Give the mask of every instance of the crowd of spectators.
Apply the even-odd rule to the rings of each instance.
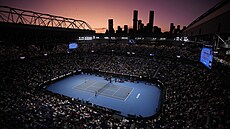
[[[82,43],[78,44],[79,46],[78,50],[74,50],[75,52],[84,53],[88,53],[92,52],[97,53],[102,53],[102,54],[106,53],[110,53],[117,54],[122,56],[130,54],[130,55],[134,54],[143,57],[149,56],[150,54],[160,58],[165,57],[172,58],[176,58],[178,55],[185,59],[195,60],[199,60],[200,48],[195,46],[192,44],[177,43],[173,43],[169,42],[170,43],[162,43],[150,44],[152,45],[147,44],[131,45],[123,43]],[[0,58],[2,62],[4,61],[8,61],[18,59],[23,56],[27,58],[30,57],[35,57],[44,56],[44,54],[50,55],[51,54],[68,53],[68,44],[47,44],[25,45],[19,45],[15,44],[5,43],[6,44],[1,44],[0,51]]]
[[[21,45],[9,43],[7,42],[8,43],[1,44],[0,51],[0,58],[1,62],[9,61],[13,60],[20,59],[20,57],[24,57],[28,58],[29,57],[33,57],[44,56],[44,54],[50,54],[65,53],[67,52],[68,46],[67,44],[57,44],[53,45],[48,44],[30,45]]]
[[[110,44],[105,43],[97,44],[93,43],[89,44],[80,44],[78,49],[71,53],[67,53],[67,45],[60,45],[47,49],[42,49],[37,46],[28,47],[26,51],[20,52],[19,48],[14,46],[1,48],[1,55],[0,70],[1,70],[0,91],[0,128],[84,128],[178,128],[183,128],[194,129],[201,128],[226,129],[230,126],[229,105],[230,94],[229,87],[223,81],[220,74],[224,73],[225,76],[230,76],[224,71],[229,69],[228,67],[222,70],[220,65],[215,69],[209,70],[197,63],[199,58],[198,54],[201,49],[192,45],[172,44],[133,45],[121,44]],[[96,69],[104,72],[148,77],[160,79],[164,84],[165,93],[162,108],[159,115],[155,118],[147,119],[136,119],[128,118],[116,119],[113,112],[87,105],[78,100],[50,92],[45,89],[38,87],[43,83],[48,80],[78,69]],[[18,55],[23,55],[27,58],[18,60]],[[176,56],[180,55],[179,60]],[[42,54],[49,53],[46,55]]]

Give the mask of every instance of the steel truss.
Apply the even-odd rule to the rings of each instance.
[[[0,22],[14,23],[32,25],[42,26],[51,27],[65,28],[72,29],[91,30],[92,30],[91,26],[89,24],[82,20],[78,20],[70,18],[66,18],[61,16],[55,16],[53,15],[40,13],[26,10],[18,9],[0,5]]]

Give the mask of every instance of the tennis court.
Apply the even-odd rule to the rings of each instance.
[[[113,81],[111,83],[103,77],[98,76],[94,75],[84,74],[80,74],[78,75],[74,75],[54,83],[47,87],[47,90],[73,98],[80,100],[87,101],[93,104],[112,109],[120,112],[123,116],[134,115],[148,117],[156,114],[158,111],[160,103],[161,90],[159,87],[152,85],[148,85],[143,82],[132,82],[126,81],[122,83]]]
[[[118,86],[112,83],[104,82],[100,82],[92,80],[86,80],[85,82],[81,84],[74,87],[74,89],[81,90],[94,93],[96,95],[101,95],[109,97],[118,99],[123,100],[125,101],[131,92],[132,92],[133,88],[128,87],[124,86]]]

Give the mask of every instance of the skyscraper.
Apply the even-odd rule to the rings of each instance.
[[[149,27],[148,25],[149,32],[152,32],[154,19],[154,11],[151,10],[149,16]]]
[[[108,29],[109,33],[114,33],[113,23],[113,19],[109,19],[108,22],[108,27],[109,31]]]
[[[138,11],[136,10],[134,10],[133,17],[133,30],[136,31],[137,29],[138,15]]]

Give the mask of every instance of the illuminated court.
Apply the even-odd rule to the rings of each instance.
[[[145,117],[149,117],[154,115],[158,112],[161,102],[161,92],[160,88],[154,85],[148,85],[143,82],[135,83],[126,81],[121,83],[122,82],[115,82],[114,80],[110,82],[101,77],[94,75],[79,74],[79,75],[72,76],[57,82],[51,85],[46,88],[50,91],[81,100],[87,101],[95,105],[97,105],[111,109],[121,112],[121,115],[127,116],[128,114],[133,115]]]

